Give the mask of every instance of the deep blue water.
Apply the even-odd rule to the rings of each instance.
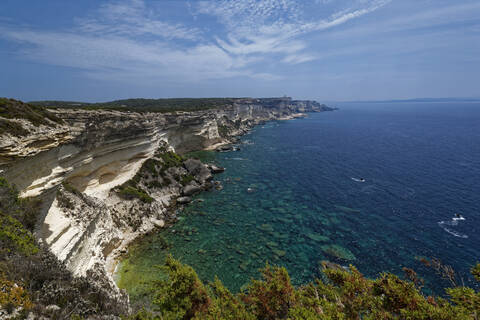
[[[180,213],[181,220],[168,230],[146,238],[125,264],[123,269],[136,269],[136,274],[155,275],[153,265],[161,263],[165,253],[158,244],[162,237],[174,245],[169,251],[183,262],[192,265],[203,280],[212,280],[216,274],[230,289],[237,290],[251,277],[258,277],[258,269],[267,262],[286,266],[296,284],[304,283],[319,275],[318,264],[320,260],[329,260],[345,265],[351,263],[368,276],[375,276],[385,270],[401,275],[403,266],[414,268],[427,280],[427,289],[439,293],[447,283],[423,266],[416,257],[435,257],[454,267],[467,285],[472,285],[468,270],[480,257],[480,103],[383,103],[367,104],[338,104],[340,110],[309,115],[306,119],[273,122],[257,127],[242,139],[241,152],[211,153],[209,157],[228,170],[216,177],[224,186],[223,190],[204,193],[199,196],[204,202],[196,202]],[[459,212],[466,220],[451,220]],[[364,177],[365,182],[354,181]]]

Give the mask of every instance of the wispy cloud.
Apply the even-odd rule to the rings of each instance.
[[[181,80],[195,81],[243,76],[262,79],[278,79],[282,76],[255,69],[263,60],[284,64],[298,64],[315,60],[319,54],[310,51],[309,45],[302,37],[307,34],[327,30],[372,12],[387,4],[391,0],[359,0],[349,1],[349,6],[332,12],[323,18],[308,16],[303,2],[288,0],[269,0],[203,1],[185,6],[195,15],[215,16],[222,29],[211,32],[206,37],[202,25],[196,25],[195,20],[172,23],[160,18],[160,14],[141,0],[119,0],[103,4],[95,11],[85,17],[78,17],[71,29],[53,31],[24,28],[0,27],[0,37],[24,44],[21,53],[29,59],[48,64],[78,68],[91,77],[103,79],[120,79],[124,81]],[[316,3],[317,9],[332,2],[323,0]]]
[[[131,37],[142,35],[149,35],[156,36],[167,39],[177,39],[198,40],[201,33],[198,28],[189,28],[179,23],[175,24],[167,23],[157,18],[154,12],[148,10],[145,4],[142,0],[131,0],[123,2],[120,1],[102,4],[96,13],[90,17],[80,18],[76,19],[78,26],[78,31],[101,36],[107,36],[111,35]]]
[[[303,53],[308,46],[304,41],[294,40],[305,34],[313,32],[323,31],[345,23],[349,21],[374,11],[388,4],[392,0],[357,1],[354,6],[335,12],[325,19],[309,20],[305,18],[305,9],[297,2],[286,0],[271,0],[260,2],[248,0],[234,2],[228,1],[201,1],[197,10],[201,13],[215,15],[227,27],[228,33],[226,39],[217,38],[218,45],[231,54],[238,55],[244,55],[274,53],[284,54],[283,62],[295,64],[315,60],[315,55],[311,53]]]

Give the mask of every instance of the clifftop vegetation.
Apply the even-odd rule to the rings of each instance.
[[[29,103],[50,108],[79,108],[89,110],[103,109],[124,111],[145,112],[163,112],[186,111],[192,111],[225,108],[235,103],[260,101],[266,107],[274,107],[283,102],[292,102],[291,98],[287,97],[279,98],[262,98],[258,99],[250,98],[176,98],[150,99],[138,98],[118,100],[108,102],[90,103],[83,102],[61,101],[49,100],[51,101],[33,101]]]
[[[16,136],[21,136],[27,134],[28,130],[18,123],[10,120],[11,119],[23,119],[29,121],[35,126],[41,125],[54,126],[57,124],[63,123],[63,121],[45,108],[44,107],[27,103],[14,99],[0,98],[0,134],[7,132]]]
[[[24,119],[29,121],[35,125],[43,125],[51,126],[55,125],[48,121],[49,120],[55,123],[62,123],[63,121],[52,113],[42,106],[32,104],[13,99],[0,98],[0,117],[11,119]]]
[[[80,108],[89,110],[102,109],[143,112],[162,112],[185,111],[205,110],[208,109],[223,108],[232,104],[239,99],[233,98],[180,98],[158,99],[131,99],[117,100],[109,102],[97,103],[68,102],[60,101],[39,101],[31,102],[37,105],[53,108]]]

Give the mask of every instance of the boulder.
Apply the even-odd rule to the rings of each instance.
[[[195,184],[189,184],[183,188],[182,194],[185,196],[191,196],[202,191],[202,188],[199,186]]]
[[[188,172],[195,177],[195,179],[203,184],[206,181],[213,179],[213,176],[209,169],[200,160],[194,159],[187,159],[184,163],[184,165]]]
[[[233,150],[233,147],[230,145],[223,145],[225,146],[221,146],[216,149],[217,152],[225,152]]]
[[[161,228],[165,226],[165,224],[164,220],[161,220],[153,218],[151,220],[153,224],[157,227]]]
[[[211,164],[208,166],[211,172],[211,173],[216,174],[221,173],[225,171],[225,168],[217,166],[215,164]]]
[[[186,204],[191,202],[192,200],[191,198],[187,196],[185,196],[177,198],[177,203],[182,204]]]

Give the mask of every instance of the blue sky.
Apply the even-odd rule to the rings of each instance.
[[[298,98],[316,99],[320,101],[390,99],[424,97],[480,97],[480,0],[269,0],[262,1],[244,0],[185,1],[179,0],[81,0],[1,0],[0,7],[0,95],[26,100],[49,99],[99,101],[137,97],[158,98],[162,97],[281,96],[285,94]]]

